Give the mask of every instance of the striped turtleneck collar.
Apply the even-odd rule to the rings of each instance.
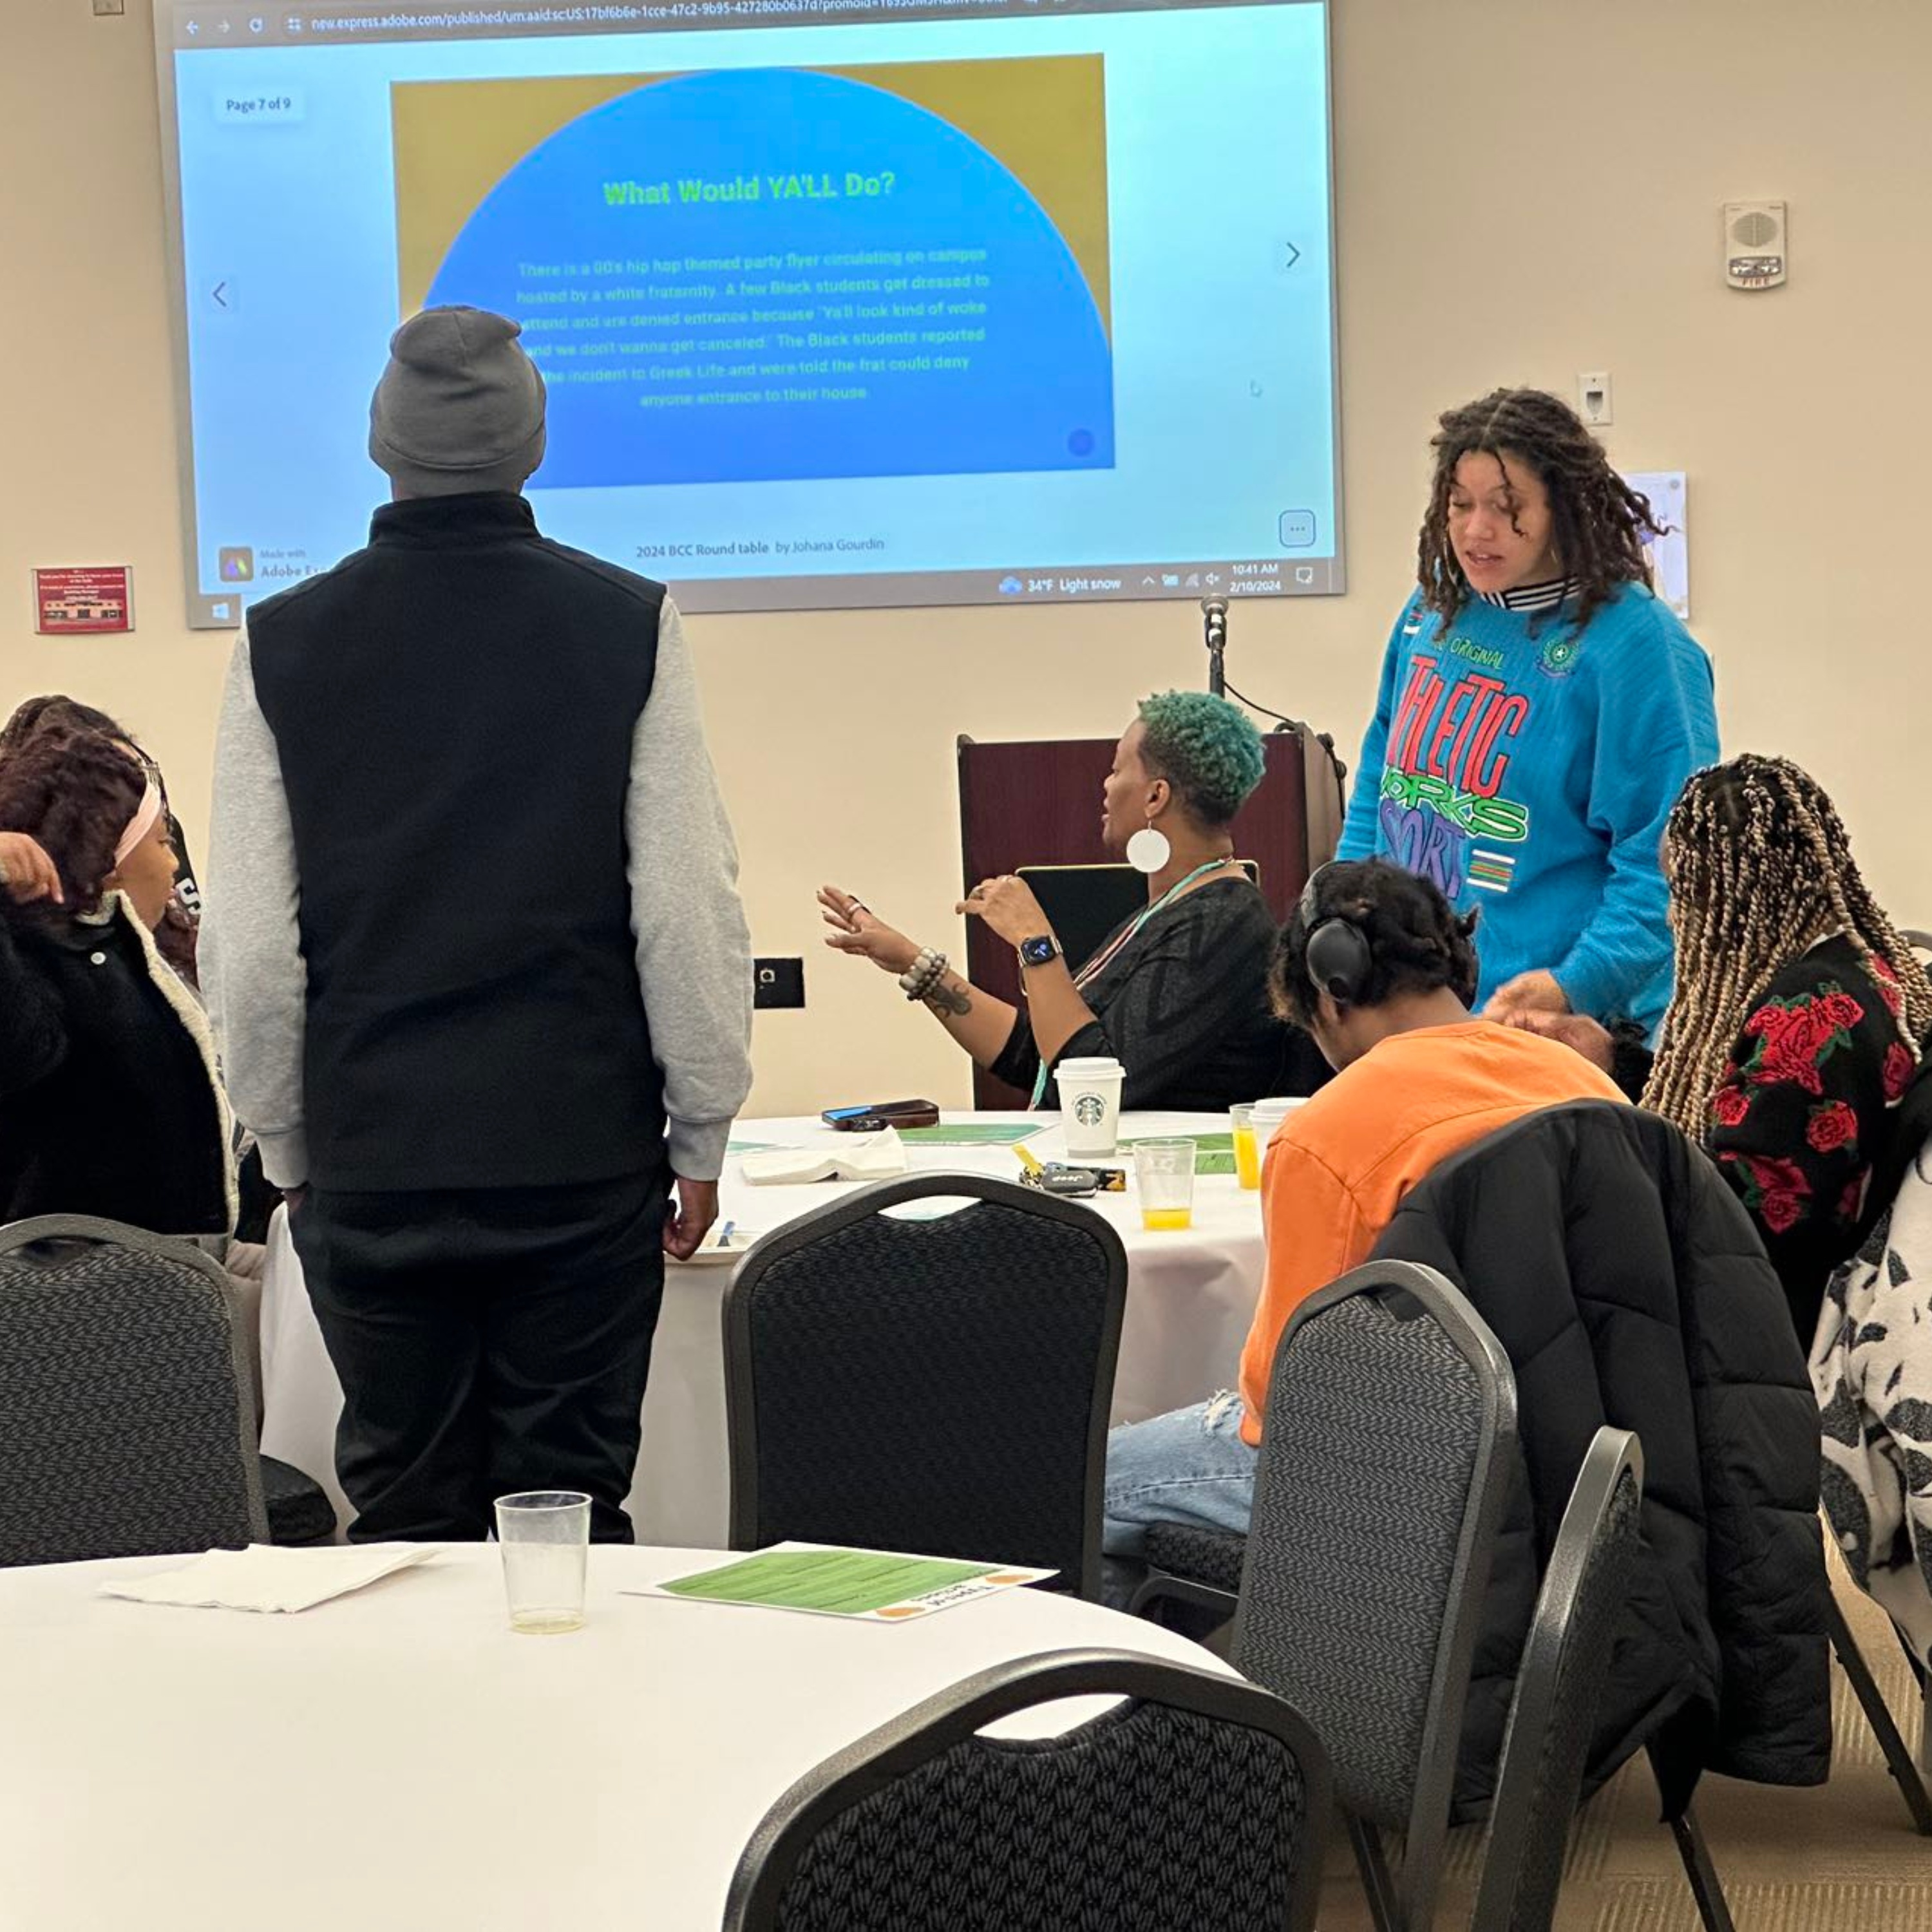
[[[1538,611],[1556,608],[1580,590],[1577,580],[1564,578],[1538,584],[1520,586],[1498,592],[1478,592],[1479,600],[1492,607],[1513,611]]]

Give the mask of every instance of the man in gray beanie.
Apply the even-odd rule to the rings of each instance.
[[[398,499],[521,490],[544,454],[546,391],[540,373],[519,344],[520,325],[488,312],[465,307],[424,310],[396,332],[391,342],[391,362],[374,394],[370,411],[370,455],[389,476]]]
[[[497,1496],[532,1488],[588,1492],[595,1538],[622,1540],[664,1254],[688,1257],[711,1226],[730,1124],[749,1088],[750,962],[732,838],[705,746],[690,655],[664,587],[542,537],[521,489],[544,457],[545,388],[511,320],[460,307],[424,311],[398,330],[371,409],[369,452],[393,484],[363,550],[251,610],[234,652],[220,723],[202,968],[237,1114],[258,1138],[268,1178],[289,1192],[291,1231],[344,1398],[337,1462],[358,1540],[483,1538]]]

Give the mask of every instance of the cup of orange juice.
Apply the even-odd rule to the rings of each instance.
[[[1142,1141],[1134,1144],[1136,1170],[1144,1227],[1149,1231],[1178,1231],[1191,1227],[1197,1144],[1190,1139]]]
[[[1254,1130],[1252,1104],[1240,1104],[1230,1108],[1232,1148],[1239,1186],[1245,1191],[1258,1190],[1261,1180],[1260,1154]]]

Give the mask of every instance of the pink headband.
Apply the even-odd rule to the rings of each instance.
[[[114,853],[114,866],[117,870],[152,828],[162,811],[162,800],[158,788],[151,778],[147,782],[139,806],[118,842]]]

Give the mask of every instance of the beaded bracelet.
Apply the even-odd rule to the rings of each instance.
[[[947,968],[947,958],[944,953],[929,947],[922,949],[910,969],[900,976],[898,982],[909,1001],[916,1003],[924,999],[940,980]]]
[[[914,1002],[923,1001],[930,997],[939,986],[948,969],[949,963],[947,955],[936,950],[932,954],[930,964],[921,978],[912,997]]]

